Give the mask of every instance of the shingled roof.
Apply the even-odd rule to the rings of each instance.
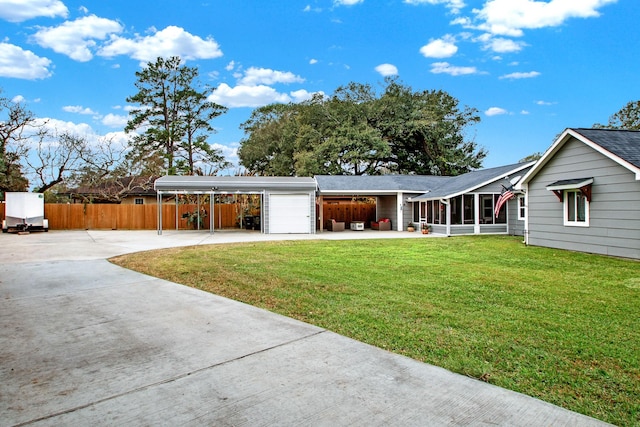
[[[590,129],[578,128],[573,130],[613,154],[635,166],[640,168],[640,131],[628,130],[600,129]]]
[[[395,175],[369,176],[329,176],[323,175],[315,177],[321,195],[354,195],[359,194],[378,195],[402,192],[420,194],[415,199],[434,199],[454,197],[474,190],[508,176],[511,180],[517,175],[523,175],[534,163],[521,163],[473,171],[457,176]]]
[[[636,175],[636,180],[640,180],[640,131],[611,129],[568,128],[559,136],[549,149],[546,150],[542,157],[524,177],[518,184],[517,188],[521,187],[532,179],[563,146],[570,140],[574,138],[604,155],[627,169]]]

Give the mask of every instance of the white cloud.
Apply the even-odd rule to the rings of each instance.
[[[485,43],[485,49],[489,49],[494,52],[499,53],[506,53],[517,52],[521,50],[526,44],[522,42],[517,42],[513,40],[499,37],[497,38],[489,37]]]
[[[238,81],[239,85],[253,86],[262,84],[269,85],[277,83],[283,83],[287,84],[292,83],[300,83],[305,82],[303,78],[290,72],[285,72],[263,68],[250,67],[250,68],[246,70],[244,76]]]
[[[420,48],[420,52],[423,56],[433,58],[447,58],[452,56],[458,51],[458,47],[455,44],[455,40],[451,35],[447,35],[442,38],[433,40]]]
[[[524,29],[535,29],[562,25],[569,18],[587,18],[600,16],[598,9],[609,3],[613,3],[617,0],[553,0],[549,1],[529,0],[488,0],[481,9],[475,9],[474,12],[479,20],[483,22],[480,27],[485,30],[497,35],[522,36]]]
[[[244,85],[239,85],[232,88],[225,83],[221,83],[213,93],[208,98],[208,100],[230,108],[249,107],[255,108],[273,103],[287,103],[293,101],[289,95],[280,93],[273,88],[263,85],[254,85],[250,86]]]
[[[530,112],[526,110],[523,110],[519,113],[522,115],[529,115],[530,113]]]
[[[15,95],[11,100],[12,103],[16,103],[17,104],[25,102],[27,100],[21,95]]]
[[[231,60],[225,67],[225,70],[230,71],[232,71],[235,67],[235,61]]]
[[[463,0],[404,0],[404,3],[412,5],[430,4],[431,5],[444,4],[448,8],[455,14],[459,13],[461,9],[465,7],[465,4]]]
[[[536,71],[532,71],[530,72],[516,72],[504,75],[499,78],[501,79],[523,79],[539,77],[540,73]]]
[[[63,111],[80,114],[85,115],[93,115],[98,114],[89,108],[84,107],[80,106],[65,106],[61,108],[63,109]]]
[[[546,106],[555,105],[556,103],[557,102],[552,102],[541,100],[537,100],[539,101],[535,101],[536,105]]]
[[[106,126],[114,128],[124,128],[128,121],[128,116],[120,115],[109,113],[102,118],[101,123]]]
[[[204,39],[186,32],[182,27],[169,26],[164,29],[156,32],[150,36],[137,36],[132,39],[128,39],[113,35],[107,45],[98,51],[98,55],[106,57],[113,57],[119,55],[127,55],[144,62],[155,61],[157,57],[165,57],[178,56],[185,60],[196,59],[209,59],[219,57],[223,55],[217,42],[211,37]]]
[[[89,16],[80,18],[74,21],[68,21],[57,27],[50,27],[40,28],[32,37],[40,46],[53,49],[56,52],[64,54],[77,61],[84,62],[91,60],[93,56],[91,49],[96,47],[95,39],[104,40],[111,34],[121,32],[123,28],[117,21],[101,18],[94,15]]]
[[[339,6],[341,5],[350,6],[361,3],[363,3],[364,0],[334,0],[334,5]]]
[[[509,114],[508,111],[502,108],[498,107],[491,107],[483,113],[487,116],[492,116]]]
[[[395,65],[386,63],[385,64],[381,64],[375,67],[376,71],[383,76],[394,76],[398,74],[398,69]]]
[[[39,57],[30,51],[24,50],[20,47],[7,43],[0,43],[0,76],[3,77],[17,78],[29,80],[43,79],[51,76],[51,72],[49,69],[51,62],[48,58]]]
[[[446,62],[438,62],[432,64],[431,73],[438,74],[442,73],[447,74],[454,76],[464,75],[471,74],[477,74],[478,70],[474,67],[466,67],[454,66]]]
[[[313,58],[309,61],[309,64],[313,65],[314,64],[318,63],[318,60]]]
[[[59,17],[66,18],[68,15],[68,10],[62,1],[56,0],[0,0],[0,18],[10,22],[19,22],[38,17],[47,17],[52,18]]]
[[[36,120],[37,124],[42,125],[49,130],[55,135],[59,135],[63,133],[66,133],[89,139],[93,139],[96,137],[96,133],[90,125],[86,123],[77,123],[51,118],[41,118]]]

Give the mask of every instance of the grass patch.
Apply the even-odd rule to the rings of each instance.
[[[520,237],[472,236],[446,239],[396,239],[345,241],[292,241],[187,247],[132,254],[110,260],[118,265],[258,306],[335,331],[339,334],[528,395],[618,425],[640,425],[640,262],[522,245]]]

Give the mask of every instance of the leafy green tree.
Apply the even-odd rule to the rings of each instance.
[[[390,154],[389,148],[372,118],[375,110],[375,95],[369,86],[352,83],[347,86],[338,88],[332,97],[325,99],[316,96],[310,103],[304,104],[299,119],[304,125],[299,133],[294,158],[296,162],[296,170],[299,175],[330,174],[371,175],[379,174],[385,158]]]
[[[152,160],[159,154],[165,158],[168,174],[196,174],[196,162],[211,162],[220,163],[222,167],[226,166],[220,152],[212,148],[207,142],[207,138],[214,130],[209,121],[226,112],[226,108],[208,101],[207,97],[213,89],[198,90],[197,86],[198,68],[185,66],[179,57],[164,58],[158,57],[155,63],[148,63],[146,67],[136,73],[137,80],[135,85],[139,92],[127,98],[127,102],[140,105],[130,113],[131,117],[125,129],[128,133],[138,129],[144,131],[133,138],[132,145],[134,150],[131,155],[139,161]]]
[[[310,176],[316,174],[332,174],[373,175],[387,173],[409,173],[454,175],[478,168],[487,153],[473,142],[464,140],[466,127],[478,121],[477,111],[469,108],[460,110],[456,99],[441,91],[415,93],[409,88],[390,78],[381,97],[368,85],[353,83],[340,87],[329,97],[317,95],[305,103],[282,105],[274,104],[255,110],[250,119],[241,126],[246,136],[241,142],[239,156],[243,165],[251,172],[262,174]]]
[[[634,130],[640,130],[640,101],[633,101],[629,102],[617,112],[612,115],[606,125],[594,124],[594,127],[602,128]]]
[[[454,176],[480,168],[487,153],[484,149],[478,147],[476,142],[467,140],[465,132],[468,127],[480,121],[477,110],[467,107],[460,109],[458,100],[442,90],[414,92],[409,86],[402,85],[395,79],[387,79],[387,86],[380,100],[379,115],[379,126],[386,140],[390,144],[392,154],[388,161],[388,168],[394,172]]]
[[[298,128],[296,116],[300,107],[294,104],[270,104],[253,111],[249,119],[240,126],[249,137],[242,140],[238,153],[240,159],[243,166],[252,173],[270,176],[287,176],[296,175],[294,158],[297,132]]]

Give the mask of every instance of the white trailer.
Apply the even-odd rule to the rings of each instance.
[[[2,223],[2,230],[5,234],[8,230],[24,231],[39,230],[48,231],[48,220],[44,218],[44,195],[40,193],[16,192],[5,192],[5,218]]]

